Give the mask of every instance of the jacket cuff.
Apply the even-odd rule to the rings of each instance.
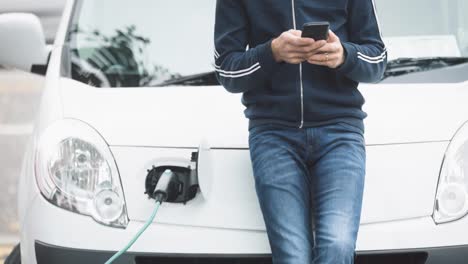
[[[334,70],[339,74],[346,75],[352,71],[355,67],[357,58],[357,51],[356,47],[352,44],[348,42],[342,42],[342,45],[344,49],[345,55],[345,62]]]
[[[273,39],[272,39],[268,41],[255,47],[257,50],[257,58],[262,70],[267,74],[272,74],[280,63],[279,63],[275,61],[271,45]]]

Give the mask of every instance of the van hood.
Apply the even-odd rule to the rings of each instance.
[[[180,86],[149,88],[97,88],[66,78],[60,80],[65,118],[75,118],[88,123],[98,131],[111,146],[133,146],[197,148],[203,140],[211,148],[248,148],[248,122],[243,113],[245,108],[241,102],[241,94],[228,93],[222,86]],[[365,135],[367,145],[412,143],[442,141],[449,141],[468,116],[468,108],[463,106],[468,99],[468,83],[457,83],[455,84],[361,84],[359,88],[366,100],[363,110],[368,113],[365,123],[366,130]]]

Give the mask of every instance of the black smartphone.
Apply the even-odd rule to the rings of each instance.
[[[302,33],[302,37],[304,37],[313,38],[315,41],[320,40],[327,40],[328,38],[330,25],[329,22],[308,22],[303,25]]]

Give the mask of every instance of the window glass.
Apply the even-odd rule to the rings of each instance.
[[[76,5],[74,19],[69,31],[68,38],[72,78],[97,87],[136,87],[157,85],[172,79],[194,74],[213,71],[213,40],[215,0],[199,0],[195,1],[179,0],[162,1],[158,0],[136,0],[132,1],[122,0],[79,0]]]

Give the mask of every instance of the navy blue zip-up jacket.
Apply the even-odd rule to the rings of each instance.
[[[362,109],[365,100],[357,87],[360,82],[376,82],[382,78],[387,62],[387,52],[382,39],[375,8],[373,0],[217,0],[215,24],[215,49],[214,53],[216,76],[225,89],[232,93],[243,93],[241,102],[246,106],[244,113],[249,120],[249,129],[256,125],[268,123],[277,123],[300,128],[314,126],[342,121],[360,128],[364,131],[363,119],[368,115]],[[340,39],[345,52],[345,63],[335,69],[304,62],[300,64],[277,63],[274,59],[271,48],[272,39],[291,29],[301,30],[304,23],[315,21],[328,21],[331,29]]]

